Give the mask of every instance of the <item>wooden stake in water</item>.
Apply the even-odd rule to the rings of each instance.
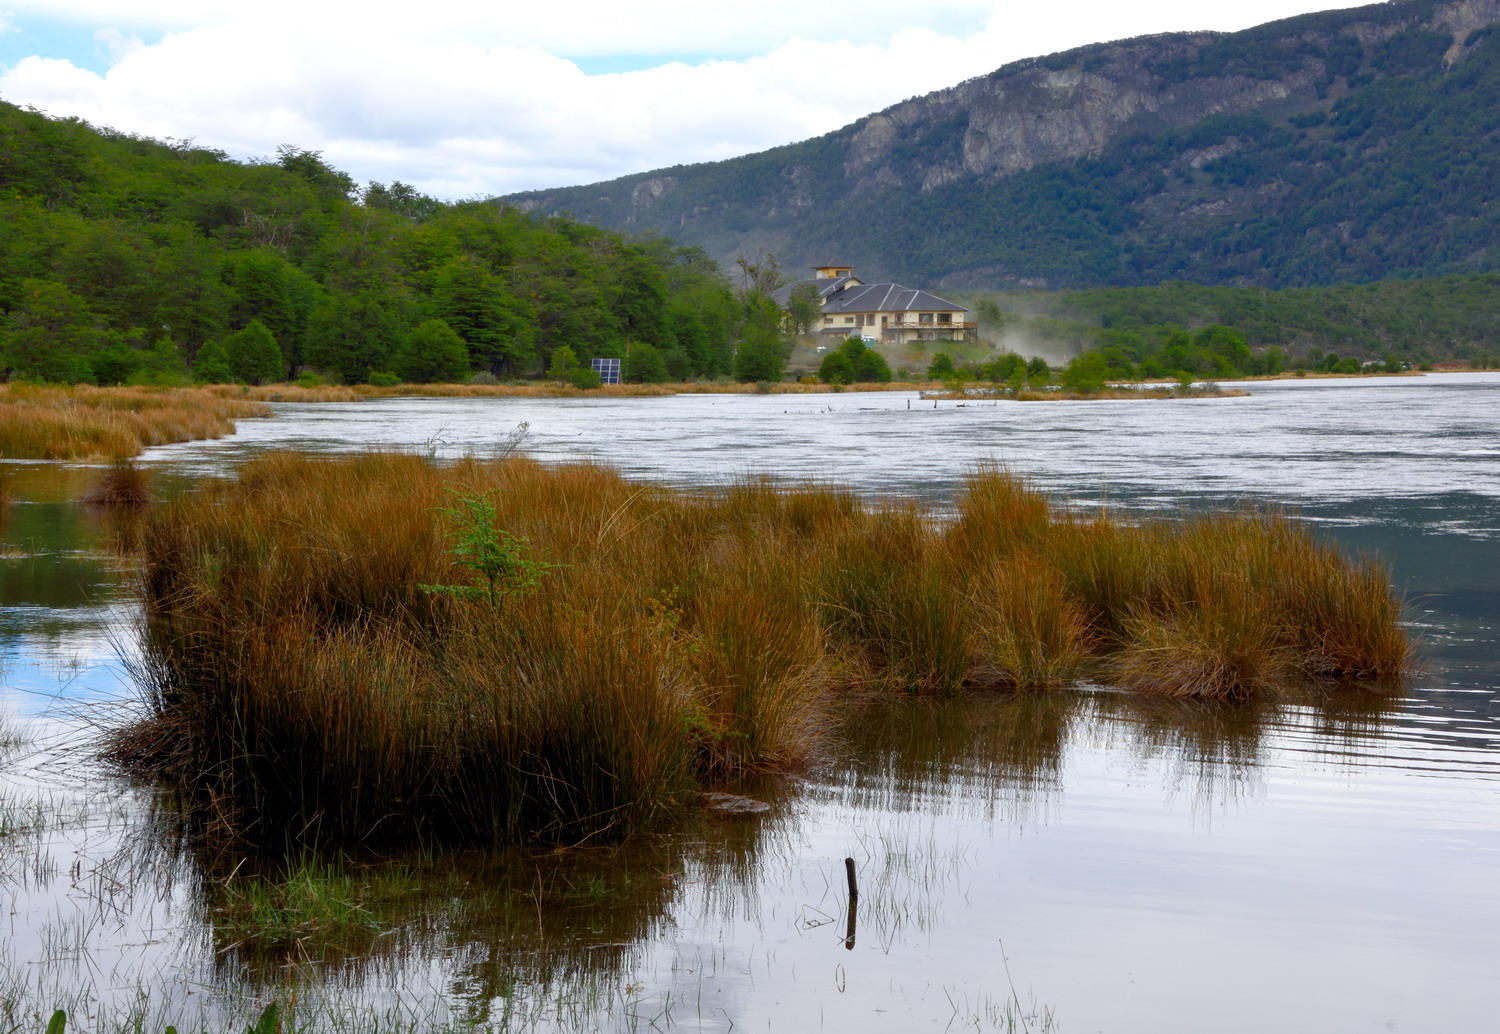
[[[853,950],[856,939],[856,919],[858,900],[858,892],[854,858],[845,858],[845,865],[849,897],[844,944],[846,950]]]

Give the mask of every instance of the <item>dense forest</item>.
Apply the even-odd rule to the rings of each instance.
[[[0,103],[0,372],[5,377],[107,384],[237,380],[255,384],[295,376],[378,383],[553,374],[587,385],[589,357],[621,357],[636,380],[737,374],[758,380],[781,371],[777,314],[756,297],[737,294],[705,253],[660,239],[630,239],[566,219],[536,217],[486,202],[441,203],[400,183],[359,186],[312,151],[283,147],[274,160],[243,163],[187,142],[157,142]]]
[[[1500,366],[1500,273],[1415,280],[1393,280],[1370,284],[1276,290],[1169,282],[1154,287],[1102,288],[1060,292],[978,292],[958,296],[983,316],[988,335],[1018,352],[1061,354],[1123,345],[1140,356],[1146,340],[1164,341],[1173,330],[1192,332],[1215,326],[1230,326],[1254,352],[1281,355],[1283,364],[1317,366],[1331,352],[1360,364],[1393,359],[1411,367],[1452,358],[1482,367]],[[1247,366],[1241,373],[1276,372]]]
[[[789,266],[836,261],[860,266],[868,277],[946,288],[1133,286],[1173,280],[1275,287],[1336,284],[1500,271],[1500,33],[1492,0],[1410,1],[1300,16],[1232,34],[1180,33],[1105,44],[1017,63],[950,89],[911,100],[815,139],[728,161],[659,170],[597,185],[515,195],[514,202],[637,231],[660,228],[725,258],[748,246],[776,251]]]

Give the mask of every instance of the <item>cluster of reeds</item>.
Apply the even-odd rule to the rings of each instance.
[[[138,509],[147,505],[155,499],[149,474],[129,459],[117,459],[102,471],[81,498],[89,506],[129,509]]]
[[[548,467],[517,459],[440,466],[412,455],[378,454],[334,460],[280,453],[247,463],[233,481],[209,485],[158,510],[145,529],[147,719],[119,740],[119,757],[190,789],[203,814],[252,839],[319,832],[338,838],[582,839],[628,829],[701,786],[751,770],[793,767],[815,751],[834,689],[855,686],[950,693],[967,688],[1036,689],[1091,676],[1170,696],[1245,698],[1304,676],[1370,678],[1399,675],[1409,655],[1383,571],[1351,563],[1286,518],[1256,513],[1129,526],[1106,515],[1071,515],[1001,470],[979,470],[968,480],[955,521],[943,521],[908,504],[870,505],[837,488],[755,481],[695,492],[630,482],[596,465]]]
[[[16,383],[0,385],[0,458],[55,459],[128,458],[151,446],[232,434],[235,419],[269,415],[269,407],[255,401],[224,398],[204,388],[140,388],[56,387]]]

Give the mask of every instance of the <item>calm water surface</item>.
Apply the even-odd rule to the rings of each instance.
[[[163,447],[144,457],[169,492],[265,449],[427,448],[443,456],[502,448],[525,423],[524,448],[544,460],[597,459],[639,476],[697,484],[756,473],[825,478],[945,504],[968,465],[997,459],[1070,502],[1166,512],[1252,503],[1284,505],[1354,551],[1379,552],[1410,599],[1409,624],[1424,641],[1425,670],[1393,699],[1338,695],[1242,708],[1170,707],[1094,687],[1040,699],[890,702],[856,710],[828,762],[803,778],[750,787],[776,805],[764,819],[691,819],[683,828],[620,848],[538,857],[506,855],[401,861],[409,887],[382,890],[389,870],[370,867],[369,921],[330,937],[271,944],[236,927],[222,887],[234,865],[177,848],[166,811],[89,761],[88,728],[118,721],[130,695],[119,657],[131,653],[129,566],[114,550],[131,532],[73,504],[92,470],[9,464],[14,505],[0,530],[0,704],[24,742],[0,754],[0,1018],[33,1030],[32,1017],[68,1004],[80,1029],[107,1029],[127,1016],[221,1030],[295,987],[303,1014],[353,1031],[482,1019],[497,1029],[861,1031],[1478,1031],[1494,1029],[1500,932],[1500,376],[1452,376],[1253,384],[1253,398],[1164,402],[934,405],[899,393],[601,400],[395,399],[344,405],[286,406],[224,440]],[[843,857],[857,859],[862,893],[850,942]]]

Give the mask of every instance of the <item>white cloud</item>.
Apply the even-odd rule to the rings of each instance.
[[[7,11],[91,25],[107,24],[147,32],[175,31],[214,25],[241,24],[249,19],[282,26],[287,33],[303,32],[311,23],[350,29],[385,27],[393,34],[492,45],[535,46],[567,56],[678,53],[744,55],[769,49],[794,36],[874,42],[913,22],[953,30],[978,28],[990,14],[994,0],[925,0],[918,11],[902,0],[864,0],[856,5],[808,4],[801,0],[761,0],[753,4],[674,0],[549,0],[543,3],[477,3],[472,0],[428,0],[415,6],[404,0],[367,0],[358,4],[308,0],[259,0],[251,10],[240,0],[9,0]]]
[[[1206,10],[1174,0],[1146,7],[1065,0],[1046,6],[949,0],[922,8],[926,27],[903,27],[911,8],[884,0],[844,8],[769,0],[756,5],[689,5],[661,0],[604,4],[566,0],[544,5],[474,5],[432,0],[419,9],[376,1],[350,12],[270,0],[249,10],[241,3],[159,3],[146,15],[131,0],[47,0],[50,14],[95,24],[110,53],[110,68],[100,75],[61,60],[30,56],[0,76],[0,97],[154,137],[189,137],[239,156],[267,156],[282,142],[318,149],[360,179],[401,179],[443,197],[466,196],[590,181],[670,164],[728,157],[825,132],[889,104],[990,70],[1011,59],[1102,39],[1198,26],[1211,17],[1227,29],[1316,6],[1304,0],[1276,0],[1247,11]],[[749,53],[753,56],[664,65],[626,73],[586,76],[570,58],[591,54]],[[9,7],[23,26],[29,0]],[[155,42],[142,44],[137,34],[163,32]],[[968,18],[979,27],[944,31]]]
[[[93,39],[102,46],[110,59],[111,63],[115,63],[134,51],[143,48],[144,44],[140,38],[132,33],[112,27],[105,27],[94,31]]]

